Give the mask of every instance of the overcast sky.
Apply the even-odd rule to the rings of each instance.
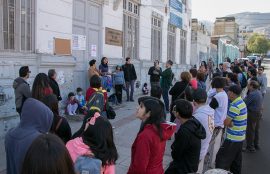
[[[216,17],[222,17],[227,15],[232,14],[243,12],[270,12],[270,0],[192,0],[192,18],[197,18],[200,20],[208,20],[214,22]]]

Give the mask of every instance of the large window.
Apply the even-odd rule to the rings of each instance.
[[[0,38],[0,49],[3,50],[26,51],[30,51],[34,50],[33,45],[33,39],[34,15],[33,10],[34,4],[34,0],[3,0],[3,1],[2,5],[0,2],[0,11],[3,11],[2,16],[0,15],[1,19],[0,30],[2,27],[2,30]]]
[[[183,30],[181,30],[180,33],[180,63],[182,64],[186,64],[186,57],[187,41],[187,32]]]
[[[175,61],[175,56],[176,40],[176,27],[172,25],[168,25],[168,35],[167,50],[167,57],[168,61],[169,59]]]
[[[151,41],[151,59],[154,60],[161,60],[162,58],[162,40],[162,18],[157,16],[152,16],[152,24]]]
[[[124,14],[123,19],[123,29],[124,33],[123,48],[123,56],[126,57],[130,57],[136,59],[138,59],[138,37],[139,21],[138,16],[139,12],[139,8],[138,4],[128,0],[124,0],[123,3]]]

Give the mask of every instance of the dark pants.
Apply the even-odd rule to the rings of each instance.
[[[169,89],[163,88],[162,90],[162,94],[165,105],[166,110],[168,113],[169,109],[169,98],[168,93]]]
[[[259,144],[259,132],[260,122],[259,124],[261,117],[261,112],[252,112],[248,111],[247,124],[246,141],[247,145],[247,149],[254,149],[254,146],[258,146]]]
[[[126,87],[127,101],[132,100],[133,100],[134,86],[135,80],[131,80],[130,82],[126,81],[125,84],[126,82]],[[129,91],[130,87],[131,89],[130,94]]]
[[[151,88],[154,86],[160,86],[160,82],[159,81],[157,82],[150,82]]]
[[[224,169],[225,170],[230,171],[234,174],[241,174],[242,162],[242,150],[243,142],[232,142],[226,139],[219,150],[216,157],[216,168]]]
[[[115,92],[117,99],[118,103],[122,103],[122,93],[123,85],[115,85]]]
[[[20,118],[21,116],[21,114],[22,108],[16,108],[16,110],[19,114]]]

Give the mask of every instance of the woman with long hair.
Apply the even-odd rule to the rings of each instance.
[[[56,136],[52,134],[41,134],[35,139],[29,148],[24,160],[22,167],[21,174],[75,174],[75,173],[71,158],[63,142]]]
[[[173,113],[172,114],[172,109],[174,105],[174,101],[176,101],[178,99],[185,99],[187,97],[185,92],[191,84],[190,83],[192,77],[190,73],[188,72],[182,72],[180,76],[180,79],[181,81],[175,83],[173,87],[170,89],[169,93],[172,97],[170,109],[170,112],[171,116],[170,120],[172,123],[175,119],[175,117]]]
[[[112,89],[112,84],[111,73],[109,73],[108,60],[108,58],[107,57],[103,57],[101,60],[101,64],[99,66],[99,71],[101,75],[102,81],[102,87],[108,91],[110,91],[111,87]]]
[[[109,121],[105,118],[101,116],[99,112],[95,112],[94,116],[88,118],[85,124],[84,131],[81,136],[69,141],[66,145],[67,148],[75,165],[75,169],[76,171],[76,166],[80,166],[84,165],[84,168],[91,170],[91,165],[85,162],[92,158],[100,160],[102,164],[100,171],[104,174],[115,174],[115,163],[118,158],[117,150],[113,138],[113,132],[112,127]],[[81,159],[78,161],[76,160]]]
[[[165,122],[164,117],[165,112],[164,111],[164,105],[159,99],[154,99],[144,98],[144,100],[139,99],[139,105],[137,109],[136,116],[138,118],[143,122],[135,140],[132,146],[131,163],[127,174],[164,174],[163,163],[163,157],[167,140],[172,136],[176,129],[176,125],[172,123]]]
[[[52,94],[43,98],[42,102],[47,106],[50,108],[54,115],[53,122],[51,127],[50,132],[55,134],[62,139],[64,143],[67,143],[71,138],[71,129],[69,124],[66,119],[59,114],[58,100],[56,96],[57,95]]]
[[[44,73],[39,73],[35,78],[33,83],[32,92],[32,97],[38,100],[42,100],[45,96],[52,94],[53,94],[53,91],[51,87],[50,86],[49,81],[49,77]]]

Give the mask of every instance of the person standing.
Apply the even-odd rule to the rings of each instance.
[[[169,90],[172,85],[173,71],[172,73],[171,67],[173,64],[174,63],[170,60],[169,59],[166,63],[166,70],[161,73],[161,80],[160,85],[161,83],[162,93],[163,99],[165,104],[166,112],[169,112],[169,98],[168,94]]]
[[[19,70],[19,77],[14,80],[13,85],[15,96],[16,111],[21,115],[22,105],[23,107],[24,102],[27,98],[31,97],[31,94],[30,87],[26,80],[29,78],[31,71],[30,71],[28,66],[22,66]]]
[[[132,102],[134,101],[133,97],[134,89],[134,85],[137,78],[136,71],[134,66],[131,62],[131,58],[129,57],[126,58],[126,62],[123,66],[122,64],[122,69],[124,73],[124,75],[126,87],[127,101],[132,101]],[[130,90],[131,87],[131,92]]]
[[[257,79],[259,83],[260,87],[260,90],[262,94],[263,98],[264,98],[265,95],[267,90],[267,78],[266,74],[262,73],[264,72],[264,66],[263,68],[262,66],[258,68],[258,72]]]
[[[248,87],[249,92],[248,94],[244,100],[246,104],[248,112],[247,119],[247,128],[246,141],[247,145],[246,147],[246,151],[251,152],[256,152],[256,150],[259,150],[259,129],[260,125],[259,122],[262,116],[262,110],[263,98],[261,93],[259,90],[259,84],[257,81],[251,80],[250,82],[249,80]]]
[[[214,128],[214,113],[215,111],[207,104],[206,103],[207,98],[207,94],[205,90],[198,88],[198,89],[194,91],[193,96],[194,101],[193,102],[195,109],[194,113],[193,111],[193,116],[202,124],[206,132],[206,138],[202,140],[201,141],[200,161],[197,173],[202,173],[204,168],[204,160],[206,155],[208,151],[209,144],[211,140]]]
[[[55,70],[56,69],[50,69],[48,72],[49,82],[51,89],[52,87],[53,92],[57,97],[58,101],[61,101],[62,99],[60,92],[59,86],[56,80],[57,74]]]
[[[150,79],[151,89],[154,86],[160,86],[160,76],[162,72],[162,70],[160,66],[159,67],[159,62],[160,61],[156,60],[155,59],[154,66],[150,67],[149,72],[148,70],[148,75],[150,75]]]
[[[207,65],[208,69],[209,79],[212,80],[213,71],[214,67],[214,61],[213,63],[212,59],[211,57],[208,61]]]
[[[171,146],[172,152],[171,150],[171,154],[173,161],[169,165],[168,169],[166,170],[165,174],[178,174],[195,173],[198,169],[199,160],[200,158],[201,140],[206,138],[206,134],[205,130],[203,126],[197,119],[192,116],[193,108],[190,102],[182,99],[176,101],[176,104],[173,109],[174,115],[179,119],[181,124],[180,128],[175,135],[175,140]]]
[[[115,93],[117,98],[118,103],[121,104],[122,102],[122,94],[123,86],[125,82],[124,75],[123,71],[121,70],[121,66],[117,65],[116,68],[116,70],[114,74],[113,75],[113,85],[115,89]]]
[[[221,141],[223,133],[224,123],[224,121],[226,118],[228,106],[228,97],[224,89],[226,81],[226,79],[222,77],[215,77],[212,82],[212,86],[215,90],[215,93],[211,100],[211,101],[209,104],[209,106],[215,110],[214,119],[214,125],[215,127],[213,133],[213,137],[214,143],[212,148],[211,146],[211,154],[212,158],[211,165],[213,168],[215,165],[215,163],[216,155],[221,145]]]
[[[99,76],[100,75],[97,69],[96,68],[96,60],[95,59],[91,59],[93,60],[89,61],[89,66],[90,66],[88,70],[88,73],[89,83],[91,78],[93,75],[98,75]]]
[[[225,170],[230,170],[234,174],[241,174],[242,162],[242,150],[243,142],[245,139],[246,130],[247,122],[247,108],[245,103],[240,96],[242,91],[241,87],[237,85],[229,87],[228,95],[231,102],[228,111],[227,116],[223,124],[227,127],[226,136],[221,148],[219,150],[217,154],[216,161],[216,168],[224,169]]]

